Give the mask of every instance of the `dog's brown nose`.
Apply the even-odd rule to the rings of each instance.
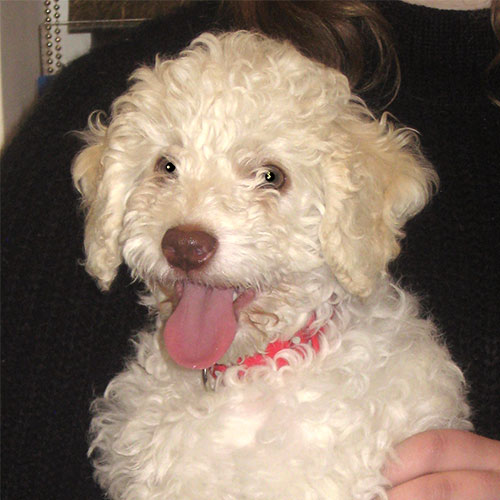
[[[211,257],[215,254],[217,246],[217,240],[211,235],[206,232],[194,227],[186,226],[177,226],[166,231],[161,243],[163,253],[170,264],[175,267],[187,271],[198,268],[211,259]]]

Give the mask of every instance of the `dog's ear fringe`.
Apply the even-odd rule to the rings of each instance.
[[[71,169],[74,185],[81,196],[82,207],[86,209],[89,207],[95,198],[97,191],[97,187],[102,177],[102,169],[101,158],[104,147],[104,142],[107,128],[105,124],[105,114],[101,111],[95,111],[90,116],[88,120],[87,129],[73,133],[85,143],[85,147],[78,153],[73,162]]]
[[[325,258],[339,281],[350,293],[362,297],[370,295],[379,277],[385,274],[388,265],[400,252],[400,241],[404,236],[403,225],[423,208],[437,188],[438,182],[436,173],[421,152],[417,134],[411,129],[399,128],[391,121],[389,114],[384,114],[380,120],[376,120],[360,101],[353,100],[351,110],[342,126],[351,147],[349,153],[345,154],[341,162],[332,158],[332,164],[324,168],[326,207],[320,235]],[[342,170],[341,179],[337,174]]]
[[[76,157],[72,165],[72,173],[74,185],[81,195],[81,206],[86,214],[84,244],[86,256],[85,267],[88,273],[95,278],[101,290],[105,291],[109,289],[117,273],[121,260],[118,242],[118,237],[121,226],[121,213],[118,207],[120,203],[111,193],[108,187],[109,181],[105,181],[105,170],[102,160],[102,156],[105,146],[107,128],[104,113],[99,111],[94,113],[89,117],[87,129],[76,134],[87,144]]]
[[[85,264],[86,271],[96,280],[99,287],[102,291],[108,291],[116,276],[118,268],[121,263],[121,258],[117,242],[119,232],[118,230],[114,236],[111,230],[108,235],[104,235],[104,227],[100,235],[91,235],[87,225],[85,231],[85,249],[87,257]]]

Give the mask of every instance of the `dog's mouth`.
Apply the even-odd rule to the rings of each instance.
[[[239,314],[255,297],[255,291],[251,289],[240,290],[233,288],[218,288],[194,283],[190,281],[177,282],[176,291],[179,298],[178,304],[166,323],[163,334],[166,349],[173,360],[181,366],[193,369],[205,369],[216,363],[226,352],[234,340],[237,330]]]

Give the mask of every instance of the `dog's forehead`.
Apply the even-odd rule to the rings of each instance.
[[[173,145],[192,150],[206,158],[238,149],[242,152],[263,148],[270,152],[309,155],[328,148],[335,120],[344,113],[351,96],[348,81],[341,73],[304,57],[290,45],[247,33],[236,33],[217,37],[210,35],[202,36],[185,52],[173,59],[158,58],[153,68],[142,67],[134,75],[135,83],[128,92],[115,101],[108,135],[110,143],[116,144],[119,150],[124,140],[139,147],[127,149],[129,157],[135,149],[138,162],[147,151],[163,154],[170,151]]]
[[[199,134],[208,127],[212,129],[222,129],[227,133],[232,129],[235,135],[251,132],[275,133],[279,129],[307,128],[313,121],[329,120],[346,101],[350,94],[348,82],[343,75],[303,56],[288,43],[275,41],[247,33],[236,33],[218,37],[211,35],[201,36],[191,48],[176,59],[157,62],[154,72],[162,88],[162,104],[166,109],[166,114],[175,124],[188,129],[187,134]]]

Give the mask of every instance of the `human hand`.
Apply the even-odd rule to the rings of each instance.
[[[437,430],[424,432],[411,437],[397,446],[395,451],[400,461],[392,461],[385,466],[384,473],[393,486],[388,492],[388,500],[500,500],[500,442],[468,432],[455,430]]]

